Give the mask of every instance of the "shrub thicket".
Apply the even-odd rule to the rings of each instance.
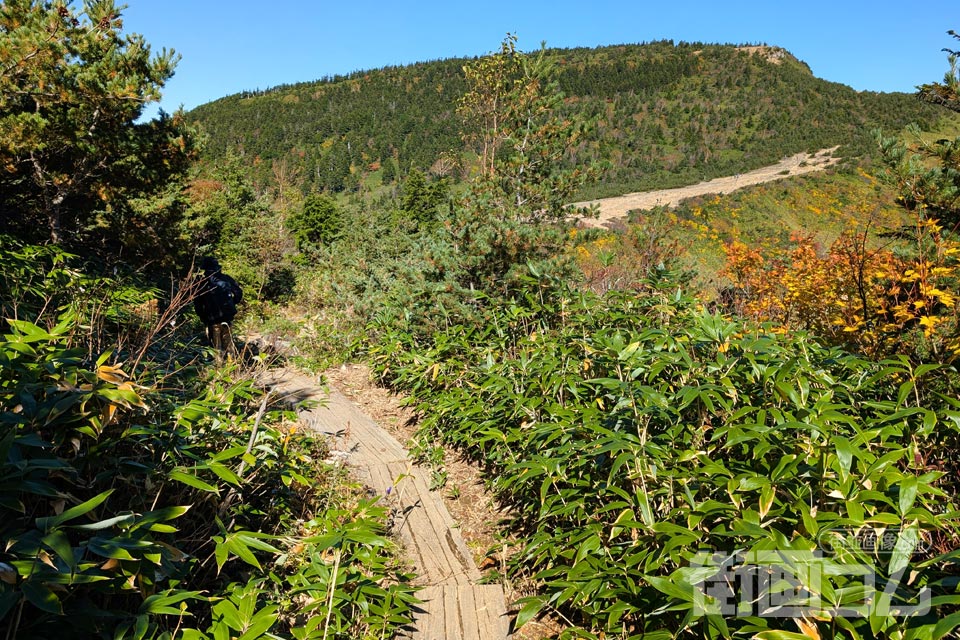
[[[494,491],[514,511],[509,530],[521,547],[511,559],[512,579],[531,577],[539,589],[520,609],[518,625],[542,610],[551,610],[570,623],[563,637],[672,637],[690,632],[708,637],[754,636],[763,638],[836,637],[939,637],[960,623],[955,592],[957,533],[955,460],[960,424],[956,388],[942,388],[937,365],[915,366],[902,357],[875,362],[822,346],[809,334],[789,334],[707,312],[661,277],[640,293],[583,294],[547,277],[530,277],[511,303],[487,306],[483,324],[450,326],[425,341],[409,326],[378,327],[384,338],[370,353],[381,379],[408,392],[422,416],[422,437],[464,450],[487,469]],[[751,596],[746,586],[723,591],[739,567],[782,579],[760,582]],[[923,615],[902,615],[911,606]],[[794,605],[789,615],[775,608]]]
[[[195,327],[177,328],[168,323],[187,298],[175,298],[167,310],[140,301],[151,293],[116,280],[86,277],[71,267],[71,257],[56,249],[28,246],[6,237],[0,248],[0,281],[5,319],[0,344],[0,536],[0,617],[10,638],[154,638],[261,637],[314,638],[381,637],[410,619],[414,591],[384,532],[387,509],[347,482],[341,471],[325,461],[326,441],[298,429],[289,408],[275,406],[249,373],[237,367],[210,367],[211,357],[194,341]]]

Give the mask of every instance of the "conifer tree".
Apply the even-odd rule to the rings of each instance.
[[[924,142],[918,127],[912,126],[918,146],[915,153],[895,138],[878,137],[882,154],[890,169],[890,175],[900,192],[901,199],[910,209],[923,209],[924,215],[933,217],[945,223],[956,232],[960,225],[960,138],[942,139],[932,142]],[[947,49],[949,67],[942,82],[927,83],[918,87],[917,95],[920,100],[941,106],[955,112],[960,112],[960,52]],[[960,41],[960,34],[949,30],[950,35]]]
[[[52,242],[64,240],[66,234],[104,221],[95,219],[99,213],[123,207],[127,198],[151,193],[185,171],[195,150],[195,141],[181,115],[162,114],[149,122],[138,122],[146,105],[159,100],[161,87],[172,75],[178,57],[168,49],[155,56],[140,34],[121,36],[122,16],[112,0],[85,0],[79,12],[69,2],[32,0],[5,0],[0,6],[0,202],[6,223],[19,229],[44,229]]]
[[[918,96],[924,101],[943,106],[955,112],[960,112],[960,68],[958,64],[960,60],[960,52],[946,48],[945,50],[948,54],[949,68],[945,75],[942,83],[928,83],[919,87]],[[947,33],[960,42],[960,34],[950,29]]]
[[[537,54],[524,54],[516,50],[516,37],[511,34],[505,38],[499,51],[463,67],[469,89],[460,100],[458,112],[465,121],[464,140],[476,147],[480,157],[480,174],[477,185],[491,200],[499,218],[529,221],[562,220],[571,213],[567,208],[570,198],[587,180],[596,178],[596,167],[562,168],[564,155],[581,143],[586,129],[586,121],[563,116],[560,111],[563,95],[555,78],[556,72],[543,44]]]
[[[560,113],[563,99],[544,45],[537,54],[529,55],[516,51],[516,37],[508,34],[499,51],[464,67],[468,88],[457,110],[465,120],[464,141],[476,144],[480,160],[480,172],[453,209],[447,229],[465,267],[460,285],[488,291],[503,291],[520,268],[553,263],[566,236],[565,227],[575,215],[589,215],[588,209],[573,211],[569,205],[573,195],[589,179],[595,178],[599,169],[592,164],[565,169],[562,158],[580,143],[587,122]]]
[[[296,238],[298,247],[301,252],[305,252],[323,245],[328,245],[336,240],[342,235],[344,224],[343,216],[337,205],[336,201],[330,195],[319,193],[312,193],[306,197],[300,210],[292,216],[289,222],[292,231]]]

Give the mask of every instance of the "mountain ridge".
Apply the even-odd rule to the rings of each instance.
[[[857,157],[871,152],[872,129],[899,130],[911,121],[932,127],[940,115],[908,94],[865,92],[815,77],[807,64],[782,47],[761,44],[723,45],[661,41],[645,44],[544,50],[556,69],[556,80],[566,99],[563,109],[570,115],[594,122],[593,133],[567,155],[567,164],[600,161],[610,166],[605,183],[581,195],[586,199],[682,185],[756,169],[790,155],[840,145],[843,157]],[[273,162],[287,162],[299,172],[302,190],[351,191],[373,176],[387,185],[413,168],[440,173],[436,160],[455,155],[464,176],[471,160],[460,139],[462,125],[456,113],[457,98],[467,89],[461,68],[470,58],[454,58],[356,72],[352,74],[230,95],[194,109],[187,115],[210,134],[207,157],[216,160],[232,152],[253,158],[256,178],[266,184]]]

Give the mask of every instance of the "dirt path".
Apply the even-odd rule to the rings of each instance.
[[[605,226],[617,219],[626,217],[629,211],[649,209],[658,206],[672,207],[689,198],[708,194],[729,193],[747,186],[773,181],[792,176],[823,170],[839,161],[833,154],[838,146],[818,151],[814,154],[800,153],[782,160],[776,164],[745,173],[711,180],[679,188],[633,193],[620,196],[590,201],[575,203],[576,206],[599,205],[600,218],[582,220],[583,225],[595,227]]]

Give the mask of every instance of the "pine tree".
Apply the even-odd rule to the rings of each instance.
[[[28,0],[5,0],[0,6],[0,203],[10,223],[17,220],[19,229],[44,229],[52,242],[60,242],[66,233],[94,223],[95,213],[122,207],[126,198],[143,195],[164,186],[170,178],[184,173],[195,151],[194,139],[180,114],[160,116],[148,122],[138,123],[146,105],[159,100],[161,87],[172,75],[178,57],[170,50],[154,56],[141,35],[121,36],[121,13],[112,0],[86,0],[78,14],[69,3]]]
[[[301,210],[292,216],[289,222],[291,230],[296,238],[298,249],[302,252],[307,252],[320,246],[330,244],[339,238],[344,230],[344,220],[335,200],[329,195],[317,193],[306,196]]]

